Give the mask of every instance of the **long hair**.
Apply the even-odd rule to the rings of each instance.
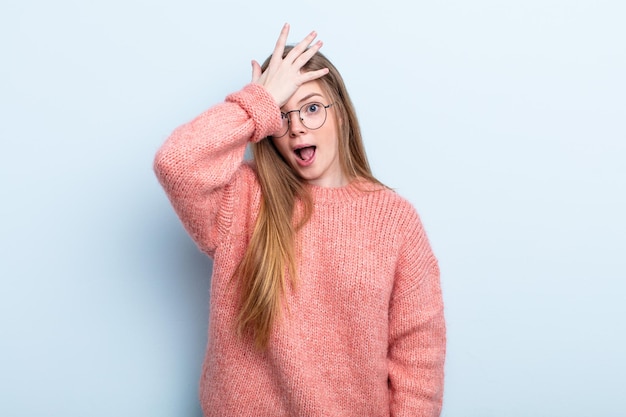
[[[288,279],[294,287],[297,281],[295,234],[309,220],[313,210],[312,200],[304,182],[283,159],[269,137],[251,145],[262,195],[259,214],[249,243],[243,257],[232,278],[241,279],[241,306],[237,320],[237,328],[240,334],[251,334],[257,347],[263,349],[267,347],[272,327],[280,317],[282,302]],[[355,111],[342,78],[335,66],[318,51],[301,70],[308,71],[328,68],[330,72],[317,80],[334,104],[329,110],[335,112],[339,145],[339,159],[343,172],[350,180],[361,179],[380,184],[373,176],[363,146],[360,128]],[[302,210],[298,210],[298,219],[294,218],[297,200],[302,204]],[[271,57],[268,57],[262,66],[263,72],[267,68]],[[287,46],[282,58],[294,47]]]

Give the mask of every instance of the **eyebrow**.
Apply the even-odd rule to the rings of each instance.
[[[300,104],[305,101],[310,99],[311,98],[315,96],[318,96],[322,98],[324,97],[319,93],[314,92],[305,96],[298,101],[298,104]]]

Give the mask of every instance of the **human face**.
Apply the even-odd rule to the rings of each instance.
[[[323,187],[338,187],[348,184],[347,179],[343,172],[339,159],[339,141],[337,135],[337,121],[333,107],[328,107],[325,123],[319,129],[309,129],[302,124],[297,111],[289,113],[290,121],[287,133],[283,136],[272,139],[279,153],[296,174],[310,184]],[[280,110],[284,113],[298,109],[307,103],[318,102],[326,106],[331,104],[330,98],[321,87],[320,81],[311,81],[300,86],[294,94]]]

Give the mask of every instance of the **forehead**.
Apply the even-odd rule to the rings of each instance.
[[[287,109],[298,105],[303,104],[309,101],[318,101],[327,98],[327,95],[319,81],[315,80],[306,83],[300,86],[292,96],[282,108],[283,109]]]

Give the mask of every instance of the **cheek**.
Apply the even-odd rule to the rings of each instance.
[[[328,128],[326,132],[325,131],[324,140],[325,146],[329,148],[330,149],[337,150],[339,146],[339,142],[338,137],[339,133],[337,129],[333,126],[328,126]]]
[[[332,145],[334,149],[338,149],[339,145],[339,138],[341,134],[341,130],[340,123],[337,123],[337,120],[332,120],[331,123],[328,123],[327,130],[327,140],[328,144]]]

